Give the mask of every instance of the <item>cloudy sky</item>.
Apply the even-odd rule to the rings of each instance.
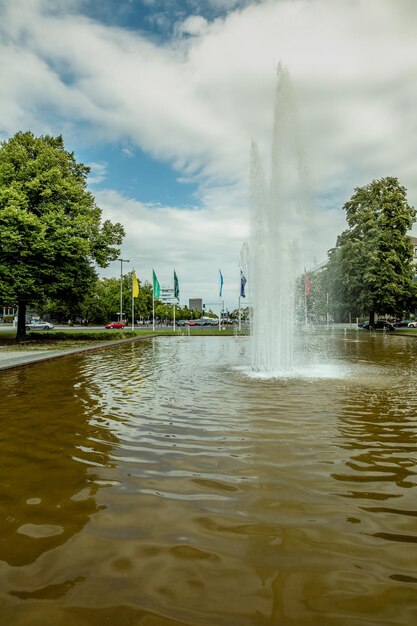
[[[297,104],[298,124],[308,162],[318,233],[314,237],[314,261],[321,262],[345,225],[342,207],[355,188],[387,175],[396,176],[408,190],[410,204],[417,205],[417,122],[417,2],[411,0],[0,0],[0,139],[6,139],[19,130],[31,130],[36,134],[62,134],[67,148],[92,169],[89,184],[104,217],[124,223],[127,234],[121,252],[142,280],[150,280],[153,266],[162,285],[171,285],[173,267],[179,276],[182,303],[199,296],[207,303],[218,301],[219,267],[223,271],[225,305],[232,309],[238,305],[240,251],[249,233],[249,159],[251,139],[256,139],[267,171],[270,148],[276,69],[280,61],[288,68]],[[114,262],[104,275],[120,276],[120,263]]]

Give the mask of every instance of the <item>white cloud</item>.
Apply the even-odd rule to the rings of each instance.
[[[130,260],[141,279],[150,281],[153,267],[161,283],[169,285],[172,281],[172,274],[174,267],[181,281],[181,301],[187,304],[190,297],[202,297],[206,302],[218,299],[218,269],[220,264],[225,278],[224,294],[228,301],[236,305],[235,293],[238,285],[238,263],[241,246],[248,234],[247,227],[236,220],[236,216],[226,207],[220,205],[212,206],[212,199],[208,199],[208,208],[199,211],[187,210],[180,208],[148,205],[124,196],[112,190],[106,190],[95,193],[96,201],[103,211],[103,218],[122,222],[126,227],[126,236],[123,246],[122,255]],[[110,267],[106,273],[113,276],[116,272],[115,267]]]
[[[100,183],[105,180],[107,172],[108,167],[109,166],[105,163],[92,162],[87,165],[90,167],[90,172],[88,176],[88,180],[89,184],[94,185]]]
[[[199,35],[199,36],[203,35],[207,32],[208,28],[208,23],[206,19],[202,17],[197,15],[193,15],[186,18],[184,21],[177,25],[176,32],[180,35],[184,34],[187,35]]]
[[[240,248],[248,229],[247,197],[249,174],[249,152],[251,137],[257,140],[264,165],[268,169],[276,65],[281,59],[290,70],[297,98],[300,134],[306,147],[313,187],[325,212],[316,216],[320,234],[316,253],[320,261],[344,225],[341,207],[355,187],[386,175],[394,175],[408,188],[410,203],[417,204],[415,169],[417,122],[414,110],[417,94],[417,42],[415,36],[417,4],[410,0],[395,3],[391,0],[266,0],[252,3],[229,0],[211,0],[211,6],[230,13],[209,23],[198,12],[199,2],[194,3],[194,14],[183,21],[174,38],[161,44],[137,32],[101,25],[76,13],[76,3],[70,3],[72,13],[65,12],[66,1],[54,3],[54,14],[45,11],[51,4],[43,0],[0,2],[0,83],[1,133],[4,137],[23,127],[39,132],[60,132],[73,144],[123,141],[125,156],[138,149],[174,165],[180,180],[197,180],[203,209],[195,213],[176,207],[154,208],[107,190],[99,196],[107,211],[126,224],[128,249],[138,240],[138,253],[167,265],[180,262],[196,291],[204,289],[222,261],[225,277],[237,267]],[[78,122],[83,123],[83,134],[78,133]]]
[[[125,156],[129,158],[133,158],[134,156],[134,151],[127,147],[123,147],[125,148],[122,148],[122,152],[124,155]]]

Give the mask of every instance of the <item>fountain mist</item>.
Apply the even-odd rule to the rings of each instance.
[[[253,141],[251,152],[250,204],[251,208],[251,235],[247,262],[249,277],[250,298],[253,306],[253,315],[251,329],[251,362],[253,370],[272,374],[291,371],[294,361],[295,283],[302,270],[299,240],[303,245],[303,254],[306,241],[311,241],[311,234],[306,238],[306,225],[312,227],[311,216],[307,216],[311,207],[307,171],[297,127],[296,110],[288,71],[279,64],[278,68],[273,123],[270,180],[268,185],[262,168],[257,145]]]

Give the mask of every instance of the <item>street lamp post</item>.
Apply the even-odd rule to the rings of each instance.
[[[122,322],[123,320],[122,311],[123,313],[123,263],[129,263],[130,261],[125,259],[119,258],[118,261],[120,261],[121,265],[120,284],[120,304],[119,321]]]

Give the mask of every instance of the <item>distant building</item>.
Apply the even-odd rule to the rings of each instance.
[[[174,298],[174,289],[169,287],[163,286],[161,286],[160,291],[160,300],[165,303],[173,303],[175,299]]]
[[[189,309],[192,310],[196,310],[201,313],[203,312],[203,302],[201,298],[196,298],[194,299],[189,299]]]
[[[6,316],[13,316],[17,315],[17,310],[15,307],[3,306],[3,311],[2,316],[3,320]]]

